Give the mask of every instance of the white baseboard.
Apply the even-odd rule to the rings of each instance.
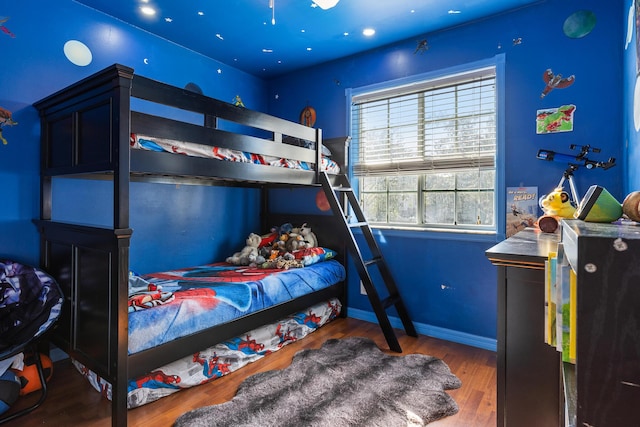
[[[479,336],[457,331],[421,323],[413,322],[415,328],[418,334],[467,345],[492,351],[497,351],[497,340],[495,339]],[[372,312],[351,308],[347,308],[348,317],[374,323],[378,323],[375,314]],[[390,316],[389,319],[394,328],[404,329],[400,318]]]

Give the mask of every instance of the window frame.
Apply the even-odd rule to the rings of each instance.
[[[490,226],[475,225],[471,226],[428,224],[421,223],[424,210],[422,208],[424,189],[422,185],[424,173],[435,172],[439,170],[409,171],[405,172],[419,175],[419,185],[416,191],[419,218],[416,224],[409,224],[381,223],[371,222],[372,228],[391,229],[404,229],[420,231],[441,231],[453,233],[468,233],[504,235],[504,230],[506,218],[506,209],[500,208],[505,206],[506,198],[504,191],[504,105],[504,82],[505,54],[500,54],[491,58],[444,69],[356,88],[350,88],[345,91],[347,103],[347,118],[348,134],[352,134],[352,108],[354,98],[360,100],[374,100],[392,96],[402,89],[407,88],[418,91],[459,81],[461,77],[468,76],[480,70],[493,69],[495,76],[495,115],[496,123],[494,169],[494,224]],[[348,174],[354,189],[360,197],[360,181],[358,176],[354,171],[354,165],[351,161],[348,168]],[[356,145],[352,143],[349,148],[349,158],[354,159],[358,156]]]

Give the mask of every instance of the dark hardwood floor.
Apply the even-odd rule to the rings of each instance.
[[[288,345],[279,351],[226,376],[204,385],[184,390],[154,402],[128,411],[128,422],[129,426],[151,426],[158,427],[171,426],[177,417],[186,411],[203,406],[225,402],[233,397],[238,386],[246,377],[255,373],[275,369],[281,369],[289,365],[294,354],[301,349],[319,347],[326,339],[353,336],[365,336],[375,341],[380,348],[393,355],[398,354],[389,351],[378,325],[357,320],[340,318],[320,329],[301,341]],[[429,424],[434,427],[492,427],[496,425],[496,356],[494,352],[427,337],[412,338],[399,333],[400,343],[405,353],[422,353],[442,358],[463,383],[462,388],[448,392],[459,405],[460,411],[455,415]],[[49,384],[49,394],[43,405],[31,413],[4,425],[25,427],[46,426],[86,426],[107,427],[111,425],[110,414],[110,402],[93,389],[75,370],[68,359],[55,363],[53,377]],[[37,393],[20,399],[11,410],[28,403]]]

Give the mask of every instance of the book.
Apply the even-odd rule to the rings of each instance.
[[[552,301],[552,306],[555,306],[556,312],[554,317],[555,323],[555,346],[557,350],[562,353],[562,359],[564,362],[575,363],[576,301],[576,277],[568,261],[564,252],[563,244],[559,242],[556,257],[555,276],[555,295],[551,296]]]
[[[538,192],[537,187],[507,187],[506,210],[506,238],[513,235],[527,227],[533,227],[539,215]]]
[[[569,275],[570,296],[569,319],[570,324],[569,327],[569,355],[567,361],[576,364],[576,353],[577,331],[577,276],[574,270],[570,268]]]
[[[546,298],[546,309],[547,313],[546,320],[546,343],[553,347],[557,347],[557,334],[556,315],[557,311],[556,304],[556,278],[557,256],[557,252],[549,252],[547,263],[548,268],[546,271],[546,276],[545,280],[547,284],[545,292]]]

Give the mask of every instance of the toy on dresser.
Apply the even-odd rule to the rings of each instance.
[[[539,204],[544,213],[538,220],[537,224],[541,231],[549,233],[553,233],[558,229],[559,221],[563,218],[573,218],[576,210],[569,196],[569,193],[563,190],[561,186],[555,189],[550,193],[540,198]]]

